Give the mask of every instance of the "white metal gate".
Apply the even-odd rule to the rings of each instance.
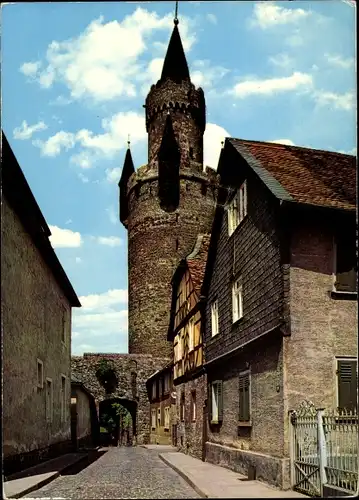
[[[302,402],[297,411],[291,412],[292,433],[291,446],[291,462],[292,488],[298,491],[311,496],[321,496],[321,488],[320,469],[318,447],[318,431],[317,412],[314,405],[308,401]]]

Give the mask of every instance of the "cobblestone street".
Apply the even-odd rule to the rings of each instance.
[[[175,472],[161,461],[157,451],[149,450],[139,447],[122,447],[118,448],[110,448],[97,460],[79,472],[74,474],[70,471],[42,488],[26,496],[26,498],[54,498],[77,499],[120,499],[161,498],[165,499],[182,498],[199,498],[198,494]]]

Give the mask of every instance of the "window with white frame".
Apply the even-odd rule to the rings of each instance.
[[[191,317],[188,324],[188,342],[189,352],[193,351],[194,347],[194,330],[195,332],[194,323],[194,317]]]
[[[222,381],[214,381],[210,386],[211,393],[210,408],[210,417],[211,423],[215,424],[221,422],[223,418],[223,396]]]
[[[61,420],[63,423],[66,419],[66,407],[67,409],[66,400],[66,377],[65,375],[61,375],[61,395],[60,393],[61,401]]]
[[[44,384],[43,375],[43,362],[39,359],[37,359],[37,387],[39,388],[43,388]]]
[[[48,422],[52,422],[53,414],[53,392],[52,379],[50,378],[46,378],[46,419]]]
[[[153,409],[151,411],[151,426],[153,430],[156,428],[156,411],[157,410]]]
[[[229,204],[227,209],[228,215],[228,230],[229,236],[233,233],[239,224],[240,224],[247,214],[247,185],[246,180],[240,187]]]
[[[218,307],[218,300],[216,300],[212,303],[211,308],[211,327],[212,337],[218,334],[219,332],[219,326]]]
[[[165,407],[164,412],[164,425],[165,429],[169,429],[170,427],[170,407]]]
[[[243,287],[241,278],[239,278],[233,283],[232,288],[232,298],[233,318],[233,322],[237,321],[238,319],[242,318],[243,314]]]

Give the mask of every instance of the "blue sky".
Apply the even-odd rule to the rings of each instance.
[[[136,168],[147,162],[147,147],[143,104],[150,87],[159,77],[173,22],[174,2],[96,3],[21,3],[2,6],[2,126],[52,232],[51,241],[83,305],[73,316],[73,355],[88,352],[127,352],[127,235],[118,218],[118,186],[129,133]],[[193,82],[204,87],[207,106],[207,127],[205,135],[205,164],[216,168],[221,142],[225,136],[284,143],[356,154],[355,10],[348,1],[284,2],[179,2],[180,30]]]

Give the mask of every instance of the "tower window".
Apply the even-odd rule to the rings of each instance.
[[[193,149],[191,146],[189,149],[189,155],[192,160],[193,158]]]

